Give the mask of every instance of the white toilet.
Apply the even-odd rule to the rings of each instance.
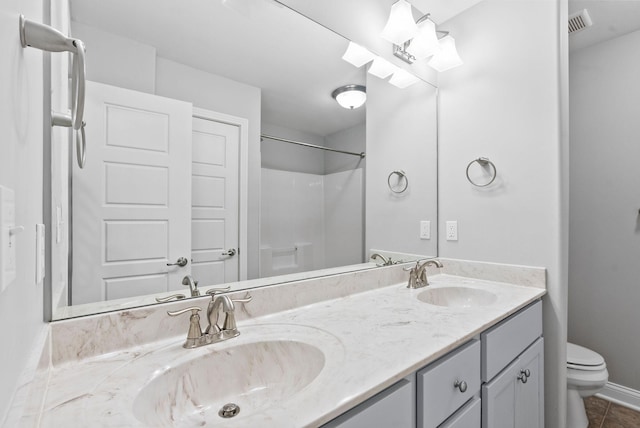
[[[589,423],[586,413],[583,398],[593,395],[598,392],[604,387],[608,380],[608,373],[604,358],[599,354],[589,349],[571,343],[567,343],[567,390],[568,394],[567,405],[567,428],[587,428]]]

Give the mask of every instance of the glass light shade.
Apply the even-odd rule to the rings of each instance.
[[[456,49],[454,38],[448,35],[440,40],[441,51],[432,57],[432,58],[427,64],[439,72],[445,71],[463,64],[462,60],[459,56]]]
[[[381,37],[388,41],[397,45],[401,45],[406,41],[414,37],[418,30],[418,28],[414,21],[411,6],[406,0],[399,0],[392,5],[390,14],[387,22],[381,34]]]
[[[424,59],[437,53],[441,50],[441,48],[437,37],[435,24],[427,18],[426,20],[417,25],[419,29],[417,34],[411,41],[407,49],[408,52],[418,60]]]
[[[332,96],[338,103],[342,107],[348,109],[353,109],[357,108],[361,106],[365,103],[366,99],[366,88],[361,85],[347,85],[336,89],[333,91]]]
[[[420,80],[419,78],[408,72],[402,69],[398,69],[393,75],[389,81],[389,83],[397,87],[402,89],[412,85]]]
[[[348,48],[342,57],[342,59],[350,63],[356,67],[360,67],[365,64],[371,61],[375,58],[375,55],[365,48],[353,42],[349,42]]]
[[[387,77],[398,70],[400,69],[388,61],[380,57],[376,57],[373,62],[369,68],[368,72],[371,74],[383,79]]]

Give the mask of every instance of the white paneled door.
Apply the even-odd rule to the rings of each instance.
[[[192,220],[191,227],[192,269],[193,277],[203,285],[211,285],[239,281],[239,178],[240,130],[239,126],[194,116],[192,127],[192,147],[193,151],[192,168]]]
[[[192,104],[92,82],[87,82],[86,118],[87,158],[85,169],[73,168],[73,239],[72,304],[78,304],[158,293],[185,288],[181,284],[182,276],[191,273],[191,258],[192,114]],[[199,195],[199,205],[220,205],[215,179],[207,177],[196,180],[194,175],[194,185],[197,189],[205,183],[211,183],[212,193]],[[186,266],[167,266],[182,257],[189,261]]]

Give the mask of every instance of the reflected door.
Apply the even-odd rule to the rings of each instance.
[[[211,285],[238,281],[239,277],[239,168],[240,130],[238,126],[217,121],[194,117],[192,125],[192,150],[193,154],[192,167],[192,270],[194,278],[202,285]]]
[[[184,288],[181,284],[182,277],[190,272],[192,264],[167,266],[181,258],[189,259],[191,248],[191,126],[192,106],[188,103],[87,81],[86,111],[87,161],[84,169],[73,168],[73,245],[72,304],[78,304],[165,292]]]

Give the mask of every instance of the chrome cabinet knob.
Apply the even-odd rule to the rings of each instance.
[[[167,266],[176,266],[183,267],[187,265],[188,264],[188,260],[184,257],[180,257],[175,263],[167,263]]]
[[[454,388],[456,388],[462,393],[466,392],[468,387],[466,382],[465,381],[461,381],[457,380],[454,383]]]
[[[232,248],[222,253],[223,256],[232,256],[236,255],[236,249],[234,249]]]

